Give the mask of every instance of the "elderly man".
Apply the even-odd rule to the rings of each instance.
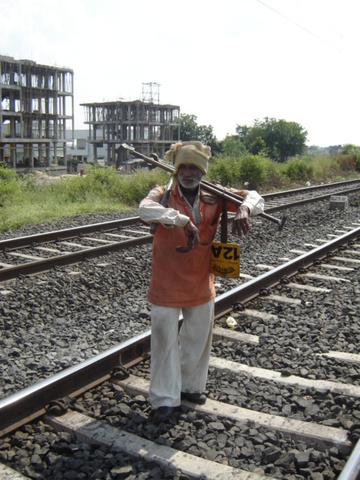
[[[148,294],[149,301],[152,305],[151,316],[151,373],[149,398],[152,406],[154,423],[166,421],[181,403],[181,398],[202,405],[207,401],[204,393],[207,377],[212,341],[212,331],[214,319],[214,304],[215,292],[213,275],[209,271],[211,246],[216,234],[222,210],[222,198],[203,191],[200,184],[203,175],[207,173],[208,161],[211,155],[211,149],[199,142],[181,142],[173,145],[165,157],[175,163],[173,178],[174,182],[164,206],[160,203],[165,192],[165,187],[155,187],[141,202],[139,208],[139,216],[145,223],[158,223],[153,242],[152,273]],[[249,232],[249,216],[263,213],[264,203],[263,198],[255,191],[236,191],[245,199],[240,207],[227,200],[226,207],[228,211],[236,212],[232,231],[240,236]],[[189,253],[177,253],[176,248],[182,245],[189,246]],[[183,323],[179,333],[178,324],[180,313],[183,317]]]

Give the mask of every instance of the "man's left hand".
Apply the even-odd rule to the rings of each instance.
[[[240,206],[237,211],[234,218],[233,222],[232,233],[233,235],[237,234],[241,238],[242,234],[247,235],[250,230],[250,227],[248,219],[249,219],[249,211],[248,207],[244,206]]]

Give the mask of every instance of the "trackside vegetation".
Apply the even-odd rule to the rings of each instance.
[[[88,166],[86,176],[68,175],[60,177],[52,177],[36,172],[20,176],[15,171],[0,162],[0,232],[10,231],[21,226],[85,214],[127,212],[135,212],[140,201],[153,186],[167,183],[169,174],[158,167],[151,171],[139,169],[130,174],[120,174],[112,167]],[[299,187],[308,184],[330,183],[347,179],[358,178],[360,174],[360,148],[350,145],[343,147],[342,153],[334,155],[323,155],[319,154],[299,156],[283,162],[276,162],[261,154],[255,155],[246,152],[235,155],[219,155],[211,158],[206,179],[226,186],[257,190],[262,193]]]

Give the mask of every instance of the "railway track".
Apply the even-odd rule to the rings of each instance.
[[[269,479],[274,478],[294,479],[309,478],[318,479],[339,478],[343,480],[356,479],[359,472],[359,447],[357,443],[360,389],[359,358],[356,347],[360,305],[348,303],[350,285],[354,295],[359,292],[358,285],[360,262],[360,221],[325,239],[319,238],[299,249],[288,253],[294,257],[279,259],[280,265],[256,265],[261,273],[255,277],[243,275],[244,283],[216,298],[216,324],[206,404],[200,407],[184,401],[178,412],[165,424],[153,425],[147,397],[149,376],[149,358],[150,332],[146,332],[98,356],[64,371],[47,380],[0,401],[0,432],[9,446],[15,429],[32,422],[41,422],[60,432],[64,439],[66,432],[76,439],[64,452],[75,451],[83,443],[103,448],[104,456],[122,452],[130,459],[137,459],[150,476],[156,462],[159,469],[157,478]],[[327,328],[327,317],[333,314],[338,319],[333,345],[338,348],[320,348],[317,340]],[[306,347],[298,333],[299,326],[295,324],[301,313],[312,348]],[[340,340],[345,335],[354,335],[352,353],[342,350]],[[337,380],[339,364],[348,364],[347,382]],[[127,460],[120,467],[130,475],[135,461]],[[231,315],[238,324],[233,330],[226,328],[226,320]],[[278,344],[276,338],[287,334],[286,346]],[[114,478],[128,478],[119,474],[112,465]]]
[[[316,201],[327,200],[333,195],[343,196],[358,191],[358,179],[350,180],[350,181],[319,185],[305,187],[286,191],[270,193],[265,196],[267,208],[272,209],[273,207],[277,211],[287,208],[289,204],[295,206],[304,205]]]
[[[41,272],[57,266],[62,266],[71,264],[119,250],[152,242],[152,237],[148,227],[143,224],[137,216],[123,219],[33,235],[22,237],[0,240],[0,283],[17,277]],[[266,208],[265,213],[282,229],[285,224],[285,217],[277,219],[268,214],[287,208],[325,200],[335,195],[341,197],[360,190],[360,180],[349,181],[310,187],[264,195]]]

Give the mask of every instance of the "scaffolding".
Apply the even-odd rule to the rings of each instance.
[[[159,104],[160,102],[160,84],[155,82],[150,82],[148,83],[143,83],[142,86],[142,101],[145,102],[151,103],[155,103]]]
[[[163,158],[166,151],[170,148],[171,144],[180,140],[180,107],[172,105],[160,105],[159,100],[159,94],[157,93],[157,103],[154,102],[153,87],[160,85],[152,83],[143,85],[143,101],[138,100],[132,101],[114,101],[98,103],[89,103],[81,104],[85,109],[85,124],[89,124],[89,141],[93,149],[93,157],[96,163],[98,159],[98,148],[106,147],[106,163],[110,165],[116,163],[117,169],[126,159],[127,152],[118,148],[124,143],[134,146],[136,150],[145,155],[155,153]]]
[[[9,167],[16,169],[40,167],[57,167],[61,164],[65,165],[67,153],[66,129],[69,123],[74,133],[74,112],[73,75],[72,69],[50,66],[40,65],[30,60],[16,60],[12,57],[0,56],[0,161],[6,162]]]

